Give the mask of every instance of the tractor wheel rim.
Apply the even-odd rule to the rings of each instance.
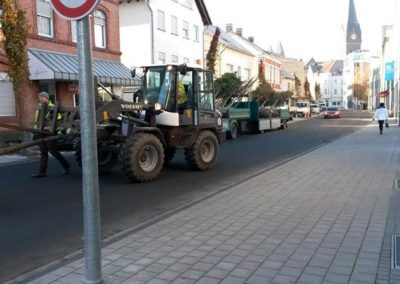
[[[98,164],[100,165],[104,165],[110,162],[112,158],[113,154],[112,152],[108,151],[99,151],[98,154]]]
[[[213,159],[215,151],[215,149],[214,144],[210,141],[208,140],[204,142],[201,147],[200,154],[203,161],[207,163],[211,161]]]
[[[158,155],[157,151],[155,147],[150,145],[146,145],[148,146],[143,147],[140,152],[139,155],[139,162],[140,166],[143,170],[148,172],[152,170],[156,167],[158,160]]]

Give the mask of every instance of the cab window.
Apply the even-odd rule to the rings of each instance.
[[[208,71],[199,71],[198,74],[198,79],[197,83],[198,91],[198,98],[199,108],[202,109],[210,110],[214,110],[214,99],[212,77],[212,73]]]

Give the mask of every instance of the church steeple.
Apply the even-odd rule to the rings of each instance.
[[[361,49],[362,38],[361,37],[361,29],[357,19],[357,16],[354,3],[354,0],[349,0],[348,20],[347,24],[346,37],[346,54],[356,51]]]

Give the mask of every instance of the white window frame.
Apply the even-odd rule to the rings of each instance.
[[[171,34],[176,35],[178,35],[178,18],[175,16],[171,15]]]
[[[15,97],[12,84],[7,74],[3,72],[0,72],[0,91],[1,89],[0,98],[0,117],[9,117],[16,116],[16,112]]]
[[[73,20],[71,20],[71,38],[72,42],[77,43],[77,21]]]
[[[171,62],[174,63],[178,63],[179,62],[179,58],[178,55],[171,55]]]
[[[182,23],[183,38],[188,39],[189,39],[189,22],[184,20]]]
[[[158,63],[161,64],[165,64],[166,58],[166,53],[164,52],[158,52]]]
[[[182,0],[182,5],[190,9],[194,8],[193,7],[193,0]]]
[[[50,4],[50,0],[36,0],[36,5],[37,25],[38,35],[48,37],[54,37],[54,31],[53,10]]]
[[[106,31],[106,15],[103,11],[97,10],[94,13],[94,28],[95,46],[99,48],[106,48],[107,44]]]
[[[232,64],[226,64],[226,68],[227,72],[225,73],[233,73],[234,67]]]
[[[251,76],[251,72],[249,68],[245,68],[245,72],[246,80],[250,80]]]
[[[199,32],[199,26],[195,25],[193,25],[193,33],[194,41],[198,42],[200,41]]]
[[[165,31],[165,13],[163,11],[159,10],[157,10],[157,29],[163,31]]]

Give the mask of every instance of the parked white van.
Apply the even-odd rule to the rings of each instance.
[[[310,102],[306,101],[296,102],[297,111],[296,109],[296,116],[299,117],[310,117]]]

